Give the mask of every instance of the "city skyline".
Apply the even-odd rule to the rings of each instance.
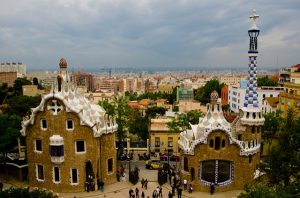
[[[27,70],[46,69],[51,69],[55,67],[58,58],[65,57],[68,61],[70,68],[77,70],[96,70],[103,67],[120,68],[124,67],[142,70],[153,67],[165,67],[171,70],[185,66],[191,68],[219,68],[232,69],[247,68],[247,47],[248,36],[246,31],[250,26],[249,16],[254,8],[261,17],[257,24],[261,30],[259,51],[261,57],[258,64],[261,68],[278,68],[293,65],[299,62],[297,57],[300,46],[300,25],[297,21],[297,15],[300,7],[300,3],[292,0],[284,1],[252,1],[242,2],[202,1],[148,1],[144,0],[136,1],[73,1],[69,0],[61,1],[33,1],[27,2],[6,0],[1,2],[0,13],[0,44],[1,62],[22,62],[27,65]]]

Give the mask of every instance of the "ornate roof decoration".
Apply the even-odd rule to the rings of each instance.
[[[217,101],[219,97],[218,92],[215,90],[211,93],[210,98],[211,103],[217,103]]]
[[[200,118],[198,125],[191,125],[191,129],[180,133],[180,140],[178,141],[179,145],[183,150],[185,154],[194,155],[194,150],[197,144],[208,144],[208,138],[209,134],[215,131],[222,131],[228,136],[230,144],[235,144],[239,147],[240,151],[240,155],[246,155],[246,156],[254,154],[258,152],[260,148],[260,143],[258,140],[246,141],[241,141],[237,140],[235,136],[232,132],[232,126],[224,117],[220,102],[216,104],[207,104],[207,112],[204,118]],[[213,92],[211,95],[215,98],[218,96]]]
[[[118,127],[114,119],[108,117],[105,110],[101,106],[92,103],[87,99],[82,94],[77,91],[77,86],[71,82],[63,80],[60,82],[56,81],[52,87],[50,93],[42,96],[41,104],[35,108],[31,108],[31,114],[29,118],[24,118],[22,125],[21,134],[26,137],[26,129],[30,124],[33,125],[34,124],[37,113],[45,110],[49,110],[53,111],[53,116],[58,115],[60,111],[64,110],[67,112],[73,112],[77,114],[80,119],[80,124],[88,126],[92,129],[94,133],[94,137],[99,137],[103,134],[108,133],[112,133],[116,131]],[[52,105],[46,107],[46,102],[52,99]],[[61,102],[65,106],[65,110],[61,104]]]
[[[67,62],[65,58],[61,58],[59,64],[60,68],[67,68]]]

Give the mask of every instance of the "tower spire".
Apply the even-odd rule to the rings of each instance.
[[[248,31],[249,39],[249,47],[248,54],[249,58],[248,73],[248,80],[246,92],[245,96],[244,105],[242,109],[244,113],[244,115],[242,119],[241,119],[244,124],[253,125],[261,125],[264,123],[264,119],[261,113],[261,111],[258,105],[257,82],[257,66],[258,44],[257,39],[260,31],[256,25],[256,21],[259,17],[259,16],[254,9],[252,14],[249,18],[252,20],[252,24]]]

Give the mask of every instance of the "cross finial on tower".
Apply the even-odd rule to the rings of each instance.
[[[252,20],[252,24],[251,29],[258,29],[256,25],[256,24],[255,20],[260,17],[259,16],[258,14],[257,14],[255,9],[253,9],[252,14],[249,18]]]

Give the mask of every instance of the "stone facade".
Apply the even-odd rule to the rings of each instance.
[[[42,97],[41,104],[32,110],[32,114],[29,119],[23,120],[21,133],[25,137],[27,149],[26,155],[28,163],[29,187],[35,187],[44,188],[58,192],[81,192],[86,190],[86,186],[96,182],[97,178],[102,179],[106,185],[116,182],[116,157],[115,132],[117,128],[116,124],[106,116],[105,111],[99,106],[92,104],[76,91],[76,87],[64,80],[63,82],[55,84],[50,93]],[[60,76],[60,78],[68,80],[68,76]],[[61,67],[61,71],[67,68]],[[67,74],[65,71],[59,74]],[[66,89],[74,89],[69,91]],[[56,87],[63,86],[60,88]]]

